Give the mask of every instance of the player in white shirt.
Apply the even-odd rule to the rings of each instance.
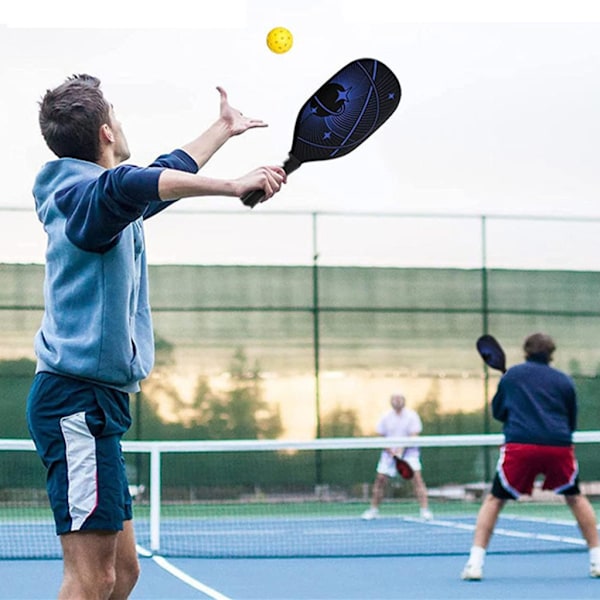
[[[412,479],[414,492],[420,507],[420,517],[429,521],[434,517],[428,506],[427,489],[421,473],[422,467],[420,459],[420,451],[418,447],[409,447],[407,448],[389,448],[382,451],[376,470],[377,474],[374,482],[371,505],[362,515],[362,519],[369,520],[376,518],[379,514],[379,505],[383,499],[389,478],[398,476],[394,459],[395,455],[401,457],[408,462],[414,471],[414,475]],[[390,398],[391,409],[381,417],[376,429],[377,434],[386,437],[401,437],[418,436],[422,430],[422,422],[417,412],[405,406],[406,402],[405,396],[401,393],[393,393]]]

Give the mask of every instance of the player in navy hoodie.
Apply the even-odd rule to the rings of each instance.
[[[590,564],[589,575],[600,578],[600,545],[594,510],[587,498],[580,492],[578,481],[578,467],[572,440],[572,435],[576,428],[577,406],[574,384],[568,375],[549,365],[556,347],[551,337],[542,333],[536,333],[527,337],[524,343],[525,362],[509,369],[502,377],[492,403],[492,415],[502,423],[505,437],[491,491],[483,502],[479,512],[470,556],[461,576],[465,580],[482,580],[484,557],[499,515],[507,500],[518,499],[521,494],[531,494],[535,478],[540,474],[544,477],[543,488],[563,495],[577,522],[589,549]]]
[[[119,441],[131,424],[128,393],[136,391],[153,366],[154,344],[149,302],[143,222],[182,197],[221,196],[240,197],[254,189],[263,189],[266,199],[273,197],[287,178],[279,166],[263,166],[235,180],[207,178],[196,173],[227,140],[252,128],[267,126],[263,121],[249,118],[230,106],[225,91],[220,87],[220,115],[200,137],[143,167],[123,164],[130,156],[127,140],[111,104],[105,99],[98,78],[85,74],[72,76],[57,88],[47,91],[40,103],[39,121],[44,140],[58,158],[43,166],[33,186],[36,210],[47,236],[43,321],[34,341],[38,364],[27,403],[27,417],[32,438],[47,469],[47,489],[63,551],[64,577],[58,598],[127,598],[139,577],[129,492]]]

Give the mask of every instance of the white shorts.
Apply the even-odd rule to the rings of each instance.
[[[382,451],[376,470],[378,474],[382,474],[391,477],[399,476],[395,463],[393,455],[386,451]],[[416,453],[407,452],[403,459],[412,467],[413,471],[421,471],[422,467],[420,460],[420,455]]]

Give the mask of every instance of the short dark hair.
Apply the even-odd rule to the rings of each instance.
[[[538,332],[528,336],[525,340],[523,348],[527,359],[535,360],[547,363],[552,360],[552,356],[556,348],[555,344],[552,338],[547,334]]]
[[[72,76],[53,90],[47,90],[40,103],[39,122],[42,134],[49,148],[59,157],[69,157],[95,162],[99,157],[100,149],[98,132],[101,126],[110,121],[110,105],[106,100],[100,88],[100,79],[84,73]]]

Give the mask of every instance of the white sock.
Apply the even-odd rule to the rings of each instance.
[[[486,553],[486,549],[479,546],[471,546],[470,554],[468,562],[470,564],[479,566],[483,566]]]
[[[590,551],[589,549],[590,561],[591,563],[600,564],[600,546],[596,546],[598,547],[590,548]]]

